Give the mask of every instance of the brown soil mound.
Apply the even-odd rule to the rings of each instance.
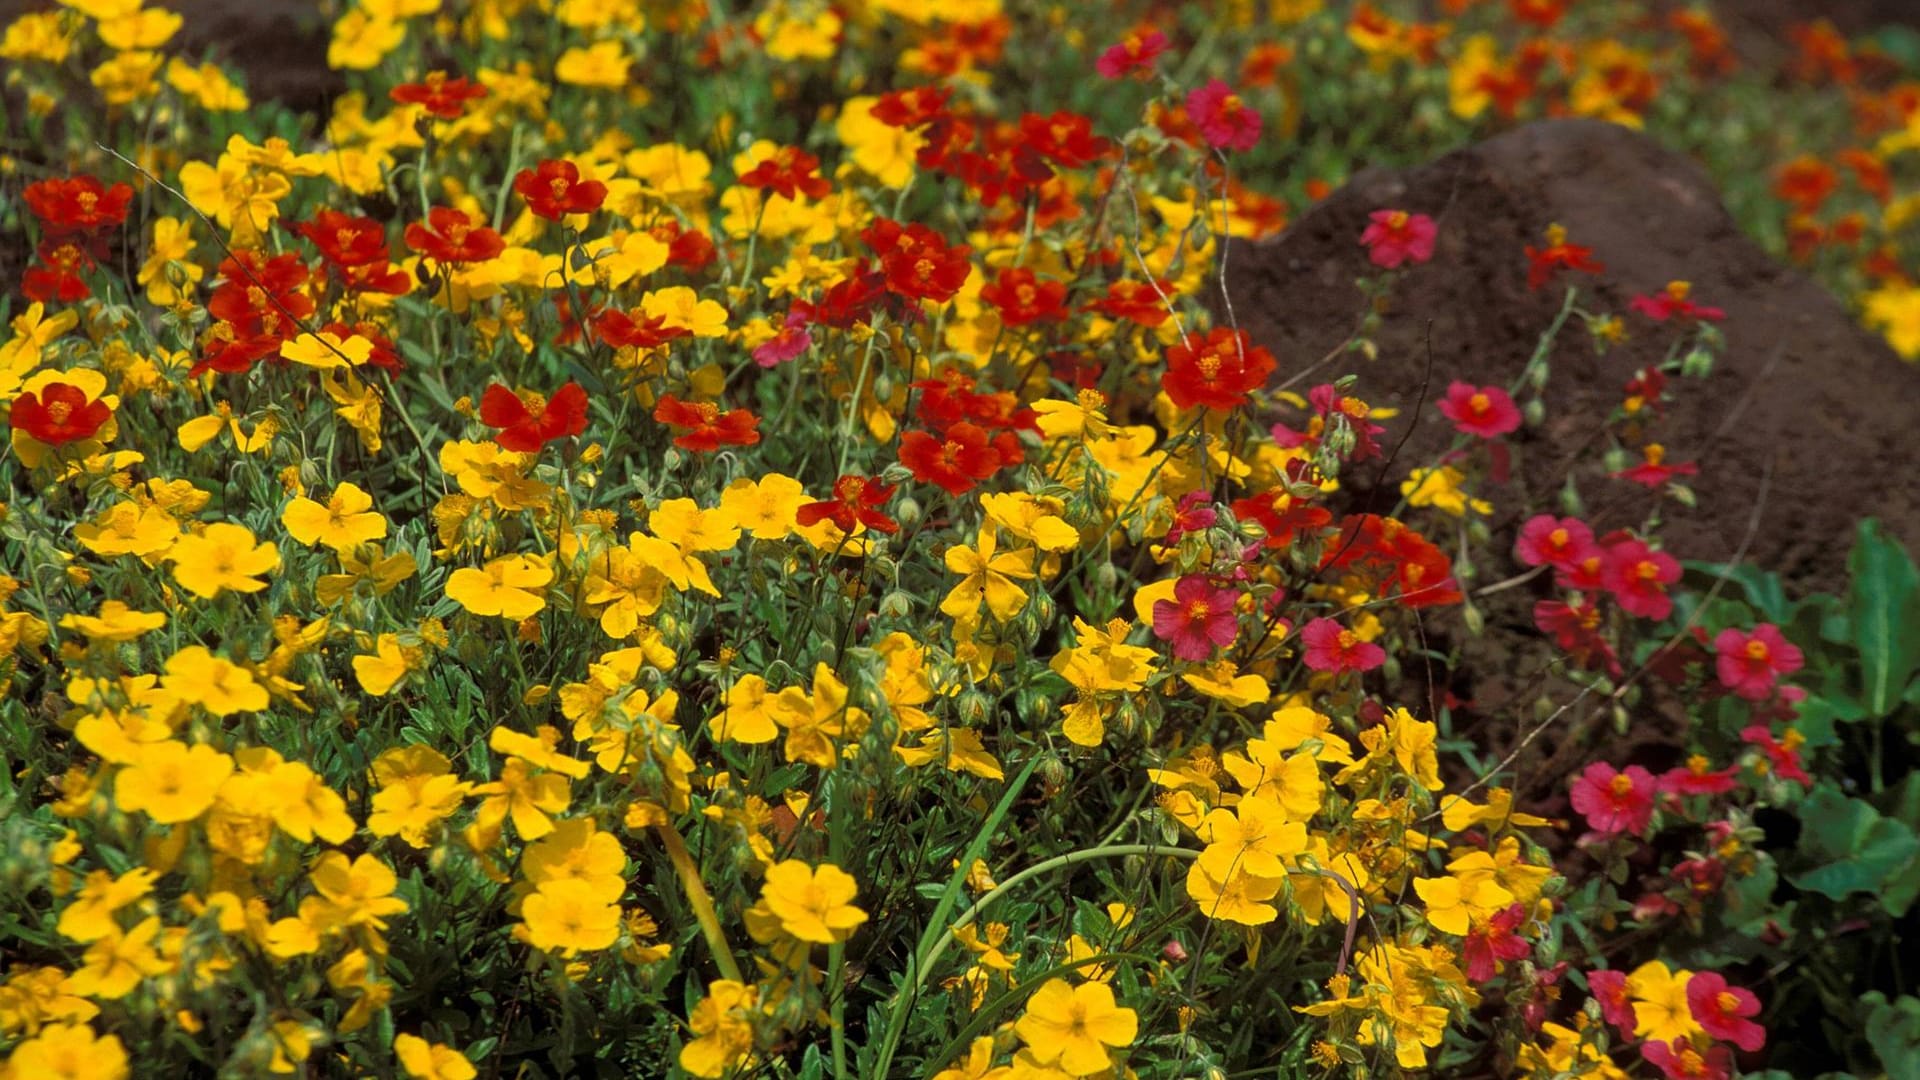
[[[1452,427],[1432,406],[1451,378],[1506,385],[1520,372],[1564,296],[1564,285],[1529,291],[1523,249],[1557,221],[1607,265],[1603,276],[1576,275],[1585,308],[1625,313],[1631,295],[1656,291],[1673,278],[1692,281],[1696,301],[1726,309],[1727,349],[1707,380],[1674,380],[1675,399],[1653,433],[1675,460],[1698,460],[1697,509],[1667,503],[1666,546],[1683,559],[1728,560],[1743,542],[1768,461],[1774,476],[1747,558],[1805,589],[1839,585],[1855,520],[1878,515],[1911,547],[1920,546],[1920,505],[1911,472],[1920,461],[1920,368],[1904,364],[1813,281],[1776,263],[1742,235],[1700,167],[1634,131],[1590,120],[1557,120],[1531,124],[1411,170],[1363,172],[1272,242],[1232,250],[1228,278],[1239,323],[1281,360],[1281,376],[1319,358],[1350,332],[1360,299],[1353,282],[1371,269],[1357,240],[1370,211],[1389,206],[1431,214],[1440,225],[1435,257],[1398,282],[1382,327],[1378,361],[1342,360],[1359,369],[1361,396],[1404,411],[1387,426],[1395,439],[1410,421],[1415,428],[1389,483],[1446,446]],[[1605,476],[1596,460],[1601,424],[1636,369],[1662,360],[1677,331],[1628,314],[1631,339],[1600,358],[1576,321],[1567,327],[1553,353],[1546,425],[1516,435],[1516,473],[1497,500],[1504,508],[1549,507],[1571,464],[1596,529],[1636,526],[1656,503],[1652,492]],[[1424,408],[1414,411],[1423,388],[1429,325],[1433,368]]]

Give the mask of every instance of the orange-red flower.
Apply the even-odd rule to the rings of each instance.
[[[818,158],[797,147],[781,147],[739,178],[740,185],[748,188],[770,190],[790,200],[803,195],[812,199],[823,198],[831,192],[832,184],[818,173],[820,163]]]
[[[23,200],[50,237],[62,237],[75,233],[92,233],[124,223],[134,190],[124,182],[107,187],[94,176],[84,175],[40,180],[28,185],[22,193]]]
[[[403,235],[406,245],[415,252],[443,263],[476,263],[488,261],[499,255],[506,247],[503,238],[493,229],[476,223],[466,212],[456,208],[434,207],[428,213],[427,221],[408,224]]]
[[[581,180],[578,168],[572,161],[561,159],[541,160],[534,169],[523,169],[515,177],[513,188],[527,203],[530,210],[539,217],[557,221],[569,214],[592,213],[603,204],[607,195],[607,186],[599,180]]]
[[[432,70],[420,82],[401,84],[389,90],[389,97],[396,103],[421,105],[430,115],[447,120],[457,119],[464,111],[469,102],[486,97],[489,92],[485,86],[471,81],[464,76],[450,76],[443,70]]]
[[[502,429],[495,440],[503,449],[519,452],[538,452],[547,442],[576,435],[585,430],[588,402],[586,391],[570,380],[548,399],[531,391],[516,393],[499,384],[490,385],[481,398],[479,414],[481,421],[490,426]]]
[[[1001,270],[994,280],[981,289],[980,298],[998,309],[1003,325],[1020,326],[1043,321],[1057,321],[1064,318],[1067,287],[1063,282],[1038,280],[1032,270],[1024,267],[1010,267]]]
[[[83,275],[95,267],[94,259],[84,247],[74,241],[48,237],[38,247],[39,264],[31,268],[23,275],[21,289],[28,299],[33,301],[71,303],[87,298],[91,293]]]
[[[1001,455],[984,429],[970,422],[960,422],[949,426],[941,436],[917,429],[902,434],[899,449],[899,460],[919,480],[932,483],[955,495],[963,494],[997,471],[1002,463]]]
[[[1112,319],[1130,321],[1146,327],[1156,327],[1163,324],[1169,317],[1172,286],[1163,280],[1148,282],[1121,278],[1110,283],[1105,296],[1086,305],[1086,309],[1098,312]]]
[[[888,218],[878,218],[860,234],[862,240],[877,256],[888,290],[905,297],[941,303],[953,298],[971,273],[970,250],[966,245],[949,246],[938,232],[922,224],[903,225]]]
[[[338,267],[356,267],[387,261],[390,256],[385,229],[380,223],[368,217],[351,215],[324,207],[315,213],[313,220],[294,225],[294,230],[313,243],[327,262]]]
[[[890,499],[895,489],[893,485],[883,484],[864,476],[848,474],[838,477],[833,488],[833,498],[804,504],[797,510],[796,521],[802,528],[809,528],[829,519],[844,533],[851,534],[859,526],[863,525],[870,530],[890,534],[898,532],[899,524],[878,509]]]
[[[1248,401],[1248,392],[1264,384],[1278,365],[1268,351],[1251,343],[1243,332],[1229,327],[1216,327],[1203,339],[1186,339],[1168,349],[1167,368],[1162,377],[1162,388],[1179,408],[1201,407],[1221,411],[1233,410]]]
[[[38,392],[23,393],[13,402],[9,421],[13,428],[49,446],[57,446],[92,438],[111,417],[112,409],[103,401],[91,399],[82,388],[62,381],[45,384]]]
[[[652,415],[656,421],[688,430],[674,439],[674,446],[697,452],[713,452],[724,446],[751,446],[761,441],[757,428],[759,419],[748,410],[739,409],[723,412],[711,402],[685,402],[670,393],[660,398]]]

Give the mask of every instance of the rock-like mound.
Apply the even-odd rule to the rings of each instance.
[[[1676,380],[1677,397],[1653,432],[1674,460],[1698,460],[1697,508],[1666,504],[1668,547],[1683,558],[1729,560],[1745,535],[1767,462],[1773,464],[1772,485],[1747,557],[1804,588],[1839,585],[1855,520],[1878,515],[1911,547],[1920,546],[1920,369],[1903,363],[1816,283],[1771,259],[1742,234],[1699,166],[1638,133],[1592,120],[1555,120],[1531,124],[1407,171],[1364,171],[1271,242],[1232,249],[1228,280],[1237,321],[1281,360],[1281,377],[1322,356],[1350,332],[1361,299],[1353,281],[1371,270],[1357,239],[1373,209],[1392,207],[1431,214],[1440,225],[1435,257],[1397,284],[1381,331],[1379,360],[1344,359],[1359,370],[1363,398],[1404,411],[1388,425],[1394,439],[1411,422],[1415,429],[1389,482],[1445,446],[1452,428],[1432,405],[1451,379],[1506,384],[1520,372],[1565,295],[1563,283],[1530,291],[1523,249],[1557,221],[1607,265],[1603,276],[1577,275],[1583,306],[1626,314],[1628,300],[1677,278],[1693,282],[1696,301],[1726,309],[1724,357],[1706,381]],[[1593,442],[1634,370],[1662,359],[1676,331],[1628,314],[1631,339],[1599,357],[1576,320],[1559,337],[1546,396],[1550,420],[1517,435],[1517,469],[1502,508],[1548,505],[1572,463],[1596,528],[1637,526],[1654,504],[1652,492],[1602,474]],[[1426,370],[1429,326],[1433,369],[1425,406],[1414,413]]]

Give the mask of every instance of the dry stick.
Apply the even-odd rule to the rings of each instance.
[[[1498,763],[1457,795],[1463,798],[1487,785],[1493,777],[1514,763],[1533,742],[1564,715],[1593,693],[1597,684],[1589,684],[1525,735],[1517,746]],[[1770,459],[1763,469],[1760,485],[1745,533],[1728,565],[1737,565],[1743,560],[1757,534],[1769,496],[1774,464]],[[1717,577],[1700,604],[1695,608],[1686,621],[1664,645],[1651,655],[1657,656],[1671,648],[1688,635],[1707,607],[1717,596],[1729,578],[1723,574]],[[1609,702],[1617,702],[1653,668],[1651,657],[1606,697]],[[1437,810],[1421,820],[1422,824],[1440,817],[1442,812]]]

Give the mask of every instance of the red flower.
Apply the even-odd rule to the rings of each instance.
[[[1693,754],[1684,765],[1674,767],[1660,776],[1660,789],[1665,792],[1687,796],[1723,794],[1733,790],[1736,785],[1737,765],[1715,771],[1710,768],[1710,761],[1705,755]]]
[[[1145,73],[1151,69],[1155,60],[1168,49],[1169,42],[1165,34],[1158,30],[1136,30],[1102,52],[1096,59],[1096,72],[1106,79],[1118,79],[1136,72]]]
[[[415,222],[408,225],[403,234],[404,242],[412,251],[444,263],[476,263],[488,261],[499,255],[505,248],[504,240],[494,229],[476,223],[466,212],[456,208],[434,207],[429,211],[426,223]]]
[[[704,232],[684,229],[677,220],[667,218],[649,229],[650,235],[668,245],[668,265],[688,270],[699,270],[712,263],[717,257],[717,252],[711,239]]]
[[[22,279],[21,288],[28,299],[40,302],[73,303],[91,296],[90,288],[81,275],[92,270],[96,264],[91,256],[80,244],[50,236],[41,242],[38,249],[40,264],[27,270]]]
[[[689,430],[674,439],[674,446],[697,452],[713,452],[724,446],[752,446],[761,440],[757,425],[760,419],[744,408],[723,412],[711,402],[685,402],[670,393],[660,398],[653,413],[655,421]]]
[[[599,180],[581,180],[578,167],[569,160],[546,159],[539,162],[534,170],[523,169],[515,177],[513,188],[527,203],[534,215],[557,222],[567,215],[590,213],[600,208],[607,195],[607,186]]]
[[[1651,819],[1657,787],[1654,777],[1644,768],[1636,765],[1620,772],[1606,762],[1595,762],[1587,767],[1573,785],[1571,800],[1574,809],[1583,815],[1594,832],[1611,837],[1627,831],[1637,836],[1643,835]]]
[[[1359,241],[1368,248],[1369,258],[1375,265],[1389,269],[1397,268],[1405,263],[1422,264],[1431,259],[1437,235],[1437,224],[1427,215],[1391,209],[1373,211],[1369,216],[1370,223],[1362,233]]]
[[[42,387],[38,393],[22,393],[12,404],[9,422],[13,428],[49,446],[57,446],[92,438],[113,414],[111,408],[103,401],[91,400],[80,387],[62,382],[51,382]]]
[[[321,328],[322,333],[330,333],[342,340],[349,336],[364,337],[373,347],[365,363],[394,372],[403,371],[403,365],[392,341],[376,323],[360,322],[351,325],[337,321],[326,323]]]
[[[1109,152],[1111,145],[1107,140],[1094,134],[1091,120],[1083,114],[1063,110],[1048,114],[1026,113],[1019,122],[1017,150],[1023,150],[1065,168],[1079,168],[1091,164]],[[1035,181],[1043,181],[1051,175],[1051,169],[1041,166],[1047,175],[1036,175]]]
[[[386,262],[390,256],[384,227],[372,218],[352,215],[330,209],[319,209],[312,221],[294,225],[295,230],[315,245],[324,259],[334,266],[346,268]]]
[[[403,84],[393,87],[389,92],[390,99],[399,104],[416,104],[435,117],[447,120],[457,119],[464,112],[468,102],[486,97],[489,92],[486,86],[474,83],[463,76],[450,76],[443,70],[432,70],[420,82]]]
[[[123,224],[134,190],[124,181],[106,188],[98,178],[84,174],[79,176],[41,180],[28,185],[21,194],[28,208],[41,222],[47,237],[59,238],[75,233],[91,233]]]
[[[530,453],[538,452],[547,442],[576,435],[584,431],[587,419],[588,399],[585,390],[570,380],[548,399],[536,393],[524,391],[518,394],[499,384],[489,385],[480,402],[479,419],[486,425],[502,429],[495,441],[506,450]]]
[[[951,89],[931,85],[885,93],[870,110],[873,118],[889,126],[910,129],[926,126],[946,116],[946,106],[952,95]]]
[[[1630,414],[1639,412],[1644,407],[1656,413],[1661,411],[1667,379],[1666,375],[1657,368],[1643,368],[1636,371],[1635,376],[1624,385],[1624,393],[1628,396],[1623,407]]]
[[[792,360],[805,353],[814,344],[805,314],[796,308],[788,313],[780,330],[771,338],[757,346],[751,354],[757,365],[763,368],[771,368]]]
[[[979,297],[997,308],[1004,326],[1021,326],[1041,321],[1058,321],[1065,317],[1066,284],[1058,281],[1038,281],[1033,271],[1023,267],[1003,268],[993,281],[982,287]]]
[[[1171,316],[1168,305],[1172,294],[1170,285],[1165,282],[1142,282],[1129,279],[1111,281],[1104,298],[1087,304],[1085,309],[1098,312],[1112,319],[1130,321],[1142,326],[1159,327]]]
[[[1174,658],[1189,661],[1205,661],[1211,657],[1215,649],[1229,646],[1237,635],[1239,627],[1237,608],[1238,594],[1230,588],[1216,588],[1205,575],[1189,574],[1176,581],[1173,599],[1156,600],[1152,613],[1153,631],[1157,637],[1170,643]]]
[[[1317,449],[1329,426],[1337,419],[1355,436],[1346,460],[1357,463],[1381,456],[1383,452],[1376,438],[1387,429],[1370,421],[1370,406],[1358,398],[1345,395],[1333,384],[1322,384],[1309,391],[1308,399],[1315,413],[1304,431],[1295,431],[1277,422],[1271,429],[1272,438],[1281,447]]]
[[[1001,453],[989,440],[987,431],[969,421],[950,425],[940,437],[920,430],[903,433],[899,447],[899,460],[919,480],[932,483],[955,495],[963,494],[997,471],[1002,465]]]
[[[1520,411],[1506,391],[1496,386],[1477,387],[1462,381],[1454,381],[1450,385],[1447,396],[1438,403],[1439,411],[1453,421],[1458,432],[1486,439],[1493,439],[1517,430],[1523,420]]]
[[[1696,304],[1690,300],[1691,285],[1687,281],[1670,281],[1662,292],[1645,296],[1636,296],[1628,303],[1631,310],[1639,312],[1656,321],[1666,321],[1673,318],[1689,318],[1705,321],[1721,321],[1725,315],[1723,309]]]
[[[1590,990],[1594,998],[1599,1004],[1603,1019],[1614,1027],[1624,1036],[1631,1036],[1637,1024],[1637,1015],[1627,988],[1627,978],[1625,973],[1618,970],[1604,969],[1587,972],[1587,979]]]
[[[1290,546],[1295,536],[1303,533],[1312,535],[1332,521],[1331,511],[1310,502],[1296,498],[1280,487],[1265,494],[1235,500],[1230,506],[1237,520],[1257,522],[1267,535],[1262,545],[1270,550],[1283,550]]]
[[[1542,30],[1551,30],[1564,16],[1570,0],[1509,0],[1509,7],[1515,18],[1538,27]]]
[[[1538,250],[1530,245],[1524,249],[1529,262],[1528,284],[1530,289],[1539,289],[1548,283],[1556,272],[1561,269],[1591,273],[1604,272],[1604,265],[1592,258],[1592,248],[1567,243],[1565,229],[1557,224],[1549,226],[1547,233],[1548,247]]]
[[[299,333],[300,323],[315,312],[315,302],[304,290],[311,274],[299,255],[288,252],[263,259],[251,251],[236,251],[217,269],[221,281],[210,297],[206,307],[216,321],[207,337],[206,350],[189,372],[196,376],[210,370],[234,374],[247,372],[259,360],[278,354],[281,343]]]
[[[941,303],[951,299],[964,284],[971,272],[970,249],[964,245],[948,246],[940,234],[928,227],[917,223],[905,226],[886,218],[878,218],[859,235],[877,257],[888,289],[902,296]]]
[[[1747,634],[1735,628],[1723,629],[1714,640],[1717,674],[1721,683],[1740,697],[1752,701],[1764,700],[1771,695],[1778,678],[1800,670],[1804,662],[1802,651],[1786,640],[1776,625],[1764,622]]]
[[[1798,749],[1805,739],[1798,731],[1789,728],[1780,740],[1775,740],[1768,725],[1763,723],[1751,725],[1740,732],[1741,741],[1757,746],[1767,759],[1756,768],[1763,776],[1769,772],[1783,779],[1810,786],[1812,781],[1803,768]]]
[[[1191,491],[1182,497],[1174,509],[1172,522],[1161,540],[1162,546],[1171,547],[1177,544],[1188,534],[1206,529],[1214,525],[1217,520],[1215,509],[1208,505],[1209,493],[1204,491]]]
[[[1183,408],[1200,407],[1227,412],[1247,402],[1249,391],[1264,385],[1277,365],[1268,351],[1251,343],[1243,332],[1229,327],[1216,327],[1203,339],[1184,339],[1168,348],[1167,368],[1162,377],[1162,387],[1176,406]]]
[[[1187,113],[1203,138],[1212,148],[1247,151],[1256,145],[1262,130],[1261,114],[1249,107],[1224,81],[1214,78],[1201,87],[1190,92],[1186,100]]]
[[[1516,558],[1529,567],[1548,565],[1556,567],[1574,567],[1582,558],[1600,552],[1590,527],[1576,518],[1557,519],[1548,513],[1531,517],[1523,526],[1516,544]]]
[[[830,519],[840,531],[850,535],[861,525],[873,531],[890,534],[899,532],[898,523],[877,509],[890,499],[895,489],[894,485],[881,484],[870,478],[850,474],[840,476],[833,485],[833,499],[804,504],[797,510],[796,521],[802,527],[810,527]]]
[[[1535,603],[1533,613],[1537,628],[1553,637],[1556,646],[1582,668],[1592,668],[1599,662],[1616,678],[1622,674],[1622,669],[1611,646],[1599,632],[1600,613],[1597,604],[1590,602],[1575,606],[1556,600],[1540,600]]]
[[[1622,608],[1633,615],[1654,620],[1664,619],[1671,612],[1672,602],[1666,588],[1678,581],[1682,571],[1678,561],[1666,553],[1652,550],[1645,542],[1635,539],[1626,539],[1608,546],[1602,571],[1604,587],[1615,596]]]
[[[1315,671],[1339,674],[1347,672],[1364,672],[1381,666],[1386,660],[1385,650],[1380,646],[1360,639],[1332,618],[1321,617],[1311,620],[1301,631],[1300,636],[1305,646],[1304,661],[1307,667]]]
[[[342,270],[339,275],[343,288],[349,292],[360,293],[374,292],[394,296],[404,295],[411,290],[414,280],[408,273],[383,260],[376,263]]]
[[[1526,909],[1522,904],[1514,903],[1485,922],[1472,925],[1462,944],[1461,952],[1468,980],[1480,985],[1495,977],[1501,963],[1523,959],[1530,955],[1531,943],[1514,931],[1526,921]]]
[[[1660,1069],[1669,1080],[1726,1080],[1731,1074],[1731,1055],[1725,1046],[1711,1046],[1703,1056],[1686,1038],[1676,1038],[1669,1044],[1653,1041],[1642,1044],[1642,1054],[1647,1061]]]
[[[637,315],[616,309],[607,309],[592,317],[592,326],[603,341],[616,348],[650,349],[663,345],[674,339],[690,335],[691,331],[683,327],[667,327],[664,316]]]
[[[1665,462],[1665,448],[1659,443],[1649,443],[1643,449],[1643,459],[1641,463],[1611,474],[1612,478],[1629,480],[1649,488],[1660,488],[1676,476],[1698,474],[1698,465],[1690,462],[1670,463]]]
[[[830,182],[818,174],[820,163],[818,158],[797,147],[780,147],[769,157],[739,178],[739,185],[750,188],[770,190],[791,201],[802,195],[812,199],[820,199],[830,194],[832,187]]]

